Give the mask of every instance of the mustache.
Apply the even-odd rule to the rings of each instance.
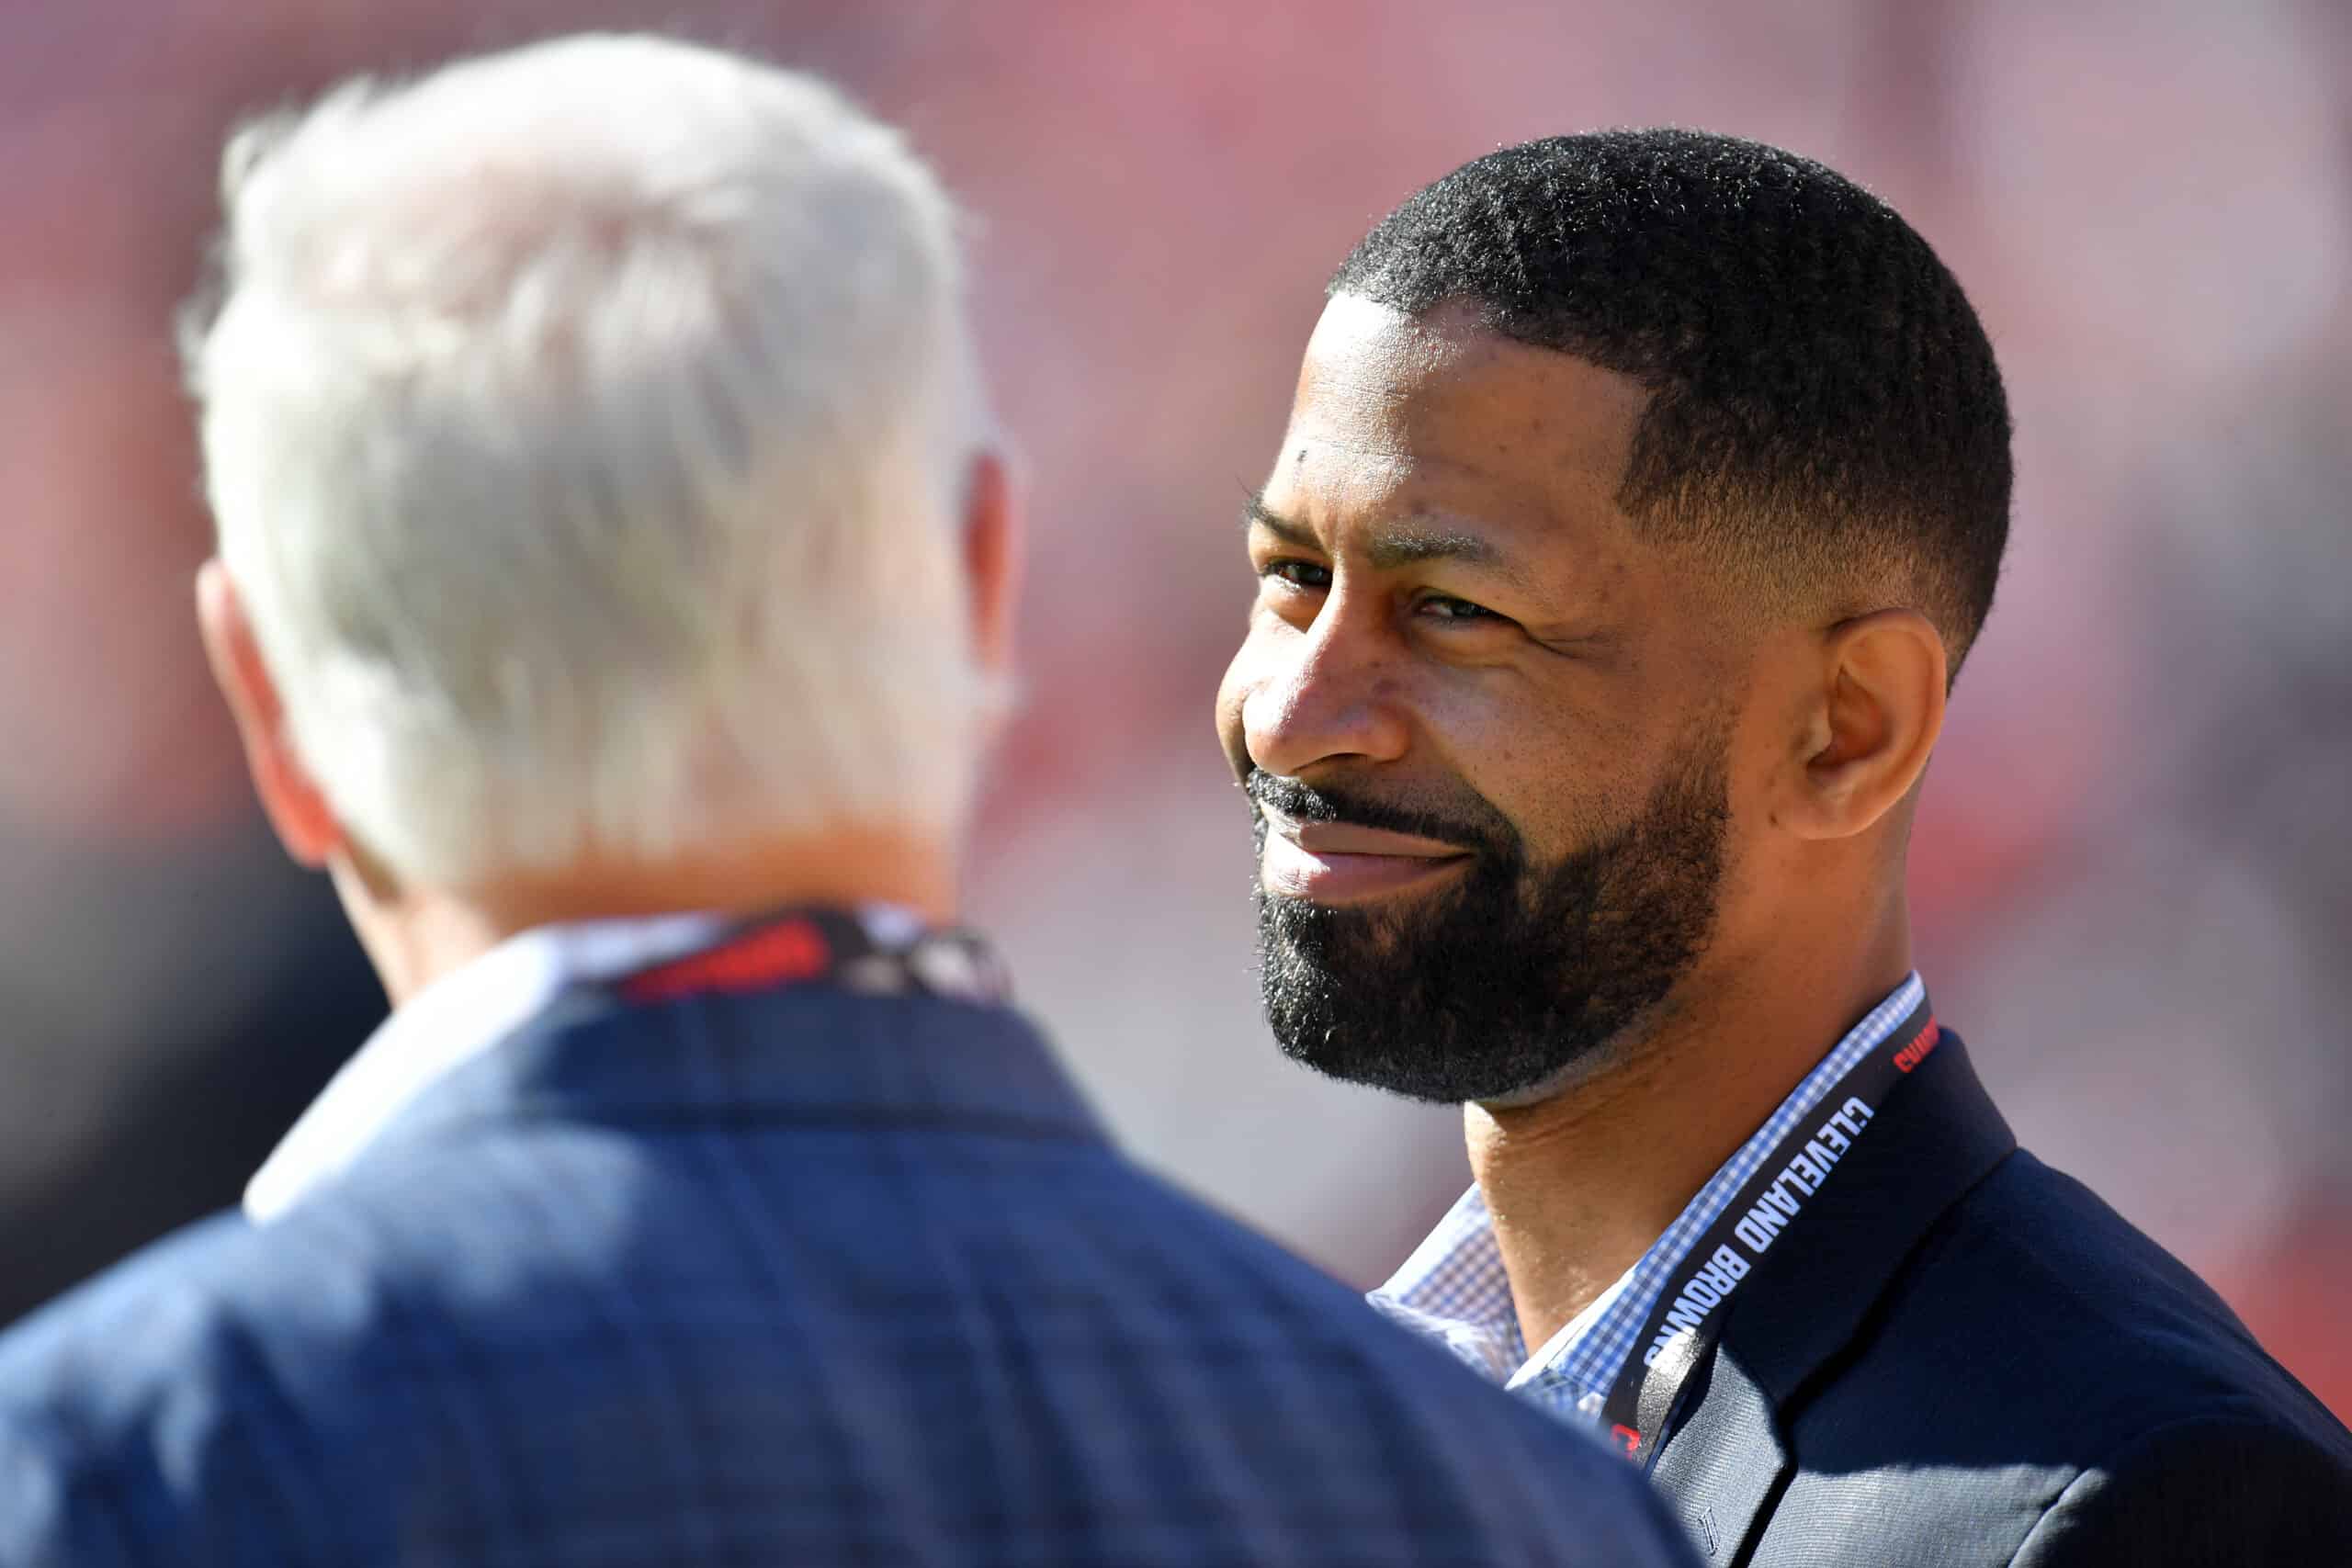
[[[1252,768],[1241,784],[1261,818],[1268,810],[1298,822],[1336,823],[1425,838],[1484,855],[1510,855],[1517,851],[1520,838],[1506,818],[1484,798],[1465,790],[1466,800],[1449,808],[1433,808],[1407,802],[1386,802],[1346,785],[1311,787],[1297,780]]]

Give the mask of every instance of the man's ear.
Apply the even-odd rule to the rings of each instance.
[[[1803,838],[1848,838],[1871,828],[1908,795],[1925,770],[1943,723],[1947,689],[1947,659],[1943,640],[1931,621],[1914,610],[1890,609],[1850,619],[1831,629],[1821,645],[1820,681],[1808,714],[1793,800],[1788,802],[1785,819]]]
[[[241,602],[221,561],[213,558],[199,570],[197,581],[198,623],[210,667],[231,709],[261,804],[284,848],[298,863],[313,870],[324,868],[346,839],[324,795],[292,749],[282,705]]]
[[[1007,461],[1001,454],[988,450],[973,459],[967,486],[963,534],[974,660],[989,676],[1009,678],[1014,660],[1014,627],[1022,573],[1022,545],[1017,507]]]

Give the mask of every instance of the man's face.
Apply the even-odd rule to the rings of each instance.
[[[1657,1014],[1714,938],[1734,839],[1743,651],[1687,562],[1641,538],[1615,500],[1645,393],[1629,378],[1486,332],[1450,307],[1416,319],[1344,294],[1331,301],[1309,344],[1291,423],[1273,471],[1250,510],[1248,542],[1260,583],[1248,633],[1219,694],[1220,735],[1256,817],[1263,984],[1272,1024],[1284,1052],[1331,1075],[1433,1100],[1510,1100],[1560,1081]]]

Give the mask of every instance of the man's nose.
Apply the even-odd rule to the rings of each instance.
[[[1264,772],[1295,778],[1321,763],[1340,761],[1390,762],[1404,755],[1409,733],[1392,653],[1333,602],[1302,636],[1285,640],[1243,700],[1243,732],[1251,761]]]

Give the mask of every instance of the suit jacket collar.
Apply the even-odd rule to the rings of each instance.
[[[608,982],[705,946],[726,930],[714,917],[683,916],[542,929],[517,938],[425,991],[387,1021],[289,1133],[247,1189],[247,1215],[264,1223],[377,1152],[467,1122],[554,1116],[621,1122],[686,1120],[910,1120],[992,1123],[1059,1135],[1100,1137],[1095,1122],[1035,1030],[1012,1010],[927,997],[871,997],[820,984],[629,1005]]]
[[[1881,1108],[1868,1133],[1840,1161],[1835,1176],[1809,1203],[1801,1222],[1755,1269],[1729,1306],[1720,1340],[1690,1378],[1653,1466],[1653,1475],[1709,1554],[1735,1557],[1792,1463],[1781,1429],[1787,1411],[1815,1373],[1851,1339],[1911,1252],[1942,1214],[2016,1148],[2015,1137],[1982,1087],[1959,1037],[1947,1030],[1935,1049]]]
[[[249,1219],[266,1224],[349,1166],[409,1105],[441,1078],[529,1021],[573,984],[600,981],[678,958],[718,941],[728,928],[724,919],[702,913],[557,923],[523,931],[424,987],[388,1016],[292,1126],[246,1186],[243,1207]]]
[[[577,987],[525,1026],[437,1082],[388,1129],[379,1143],[389,1148],[469,1123],[549,1119],[625,1125],[708,1122],[730,1124],[897,1123],[998,1130],[1021,1135],[1098,1140],[1099,1126],[1035,1027],[1012,1009],[924,996],[869,997],[819,984],[760,992],[700,994],[649,1006],[631,1006],[603,987]]]

